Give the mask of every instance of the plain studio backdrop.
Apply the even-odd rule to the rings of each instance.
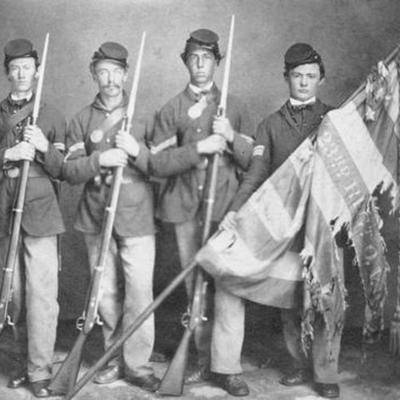
[[[400,41],[400,2],[395,0],[71,0],[0,0],[0,48],[4,47],[8,40],[24,37],[30,39],[41,56],[46,31],[50,33],[50,43],[43,90],[44,100],[55,105],[69,119],[84,106],[91,102],[97,89],[89,73],[89,62],[94,51],[105,41],[118,41],[129,49],[130,86],[142,32],[146,31],[147,35],[136,107],[136,117],[148,119],[170,98],[182,90],[187,82],[188,74],[179,56],[190,32],[199,28],[209,28],[219,33],[221,50],[225,52],[231,14],[236,17],[229,91],[242,98],[252,111],[256,123],[279,107],[287,97],[287,88],[282,76],[284,51],[294,42],[309,42],[320,53],[326,67],[326,80],[321,91],[321,99],[333,105],[339,105],[361,84],[373,65],[385,58]],[[76,318],[82,310],[88,277],[87,258],[81,235],[73,231],[72,224],[81,188],[63,184],[61,202],[68,230],[62,237],[62,271],[60,275],[61,318]],[[178,260],[172,230],[167,228],[161,229],[158,238],[158,250],[155,274],[155,292],[159,292],[179,270]],[[389,296],[386,312],[388,318],[393,314],[395,280],[397,263],[397,233],[395,220],[387,220],[384,226],[384,233],[388,248],[389,261],[392,267]],[[351,298],[348,314],[352,323],[360,323],[363,309],[363,300],[356,270],[348,259],[346,267]],[[3,73],[0,78],[0,96],[4,99],[10,87]],[[223,62],[216,75],[216,83],[221,85]]]

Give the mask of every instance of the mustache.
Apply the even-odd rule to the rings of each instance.
[[[105,89],[112,88],[120,88],[121,86],[117,84],[106,84],[108,85],[104,85],[101,87]]]

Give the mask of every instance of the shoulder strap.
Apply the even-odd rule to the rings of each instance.
[[[24,120],[32,114],[33,110],[33,104],[34,103],[30,102],[16,113],[14,114],[9,115],[7,119],[3,120],[5,130],[8,132],[15,128],[17,124],[18,124]]]
[[[125,108],[117,108],[117,109],[111,112],[110,116],[104,119],[100,125],[96,128],[93,130],[99,130],[103,132],[105,134],[118,123],[121,121],[125,114]]]

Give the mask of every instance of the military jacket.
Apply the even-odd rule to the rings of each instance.
[[[174,223],[179,223],[192,219],[200,211],[204,192],[205,172],[209,158],[197,154],[196,143],[212,134],[212,124],[220,99],[220,92],[214,84],[209,94],[206,95],[207,101],[202,109],[198,96],[187,86],[185,90],[167,102],[157,115],[154,126],[153,139],[153,145],[149,162],[151,173],[156,176],[166,178],[165,184],[161,190],[158,209],[158,215],[162,220]],[[253,123],[245,106],[235,96],[228,96],[226,111],[226,115],[235,131],[234,141],[220,159],[216,196],[213,214],[213,220],[218,221],[222,218],[238,188],[240,171],[247,169],[252,152],[254,134]]]
[[[65,120],[57,110],[47,104],[42,104],[36,124],[40,128],[49,142],[48,151],[44,154],[36,151],[35,160],[30,163],[30,169],[26,192],[21,224],[22,230],[29,235],[41,237],[62,233],[65,229],[58,201],[52,181],[61,177],[62,166],[64,157],[66,124]],[[5,151],[23,140],[23,130],[32,113],[34,96],[28,101],[16,102],[9,96],[0,103],[0,164],[1,168],[0,175],[0,236],[4,237],[10,234],[13,206],[16,199],[21,162],[7,162],[4,158]]]
[[[106,109],[98,94],[95,98],[93,103],[81,110],[70,122],[67,134],[67,154],[63,169],[63,175],[67,181],[73,184],[85,183],[79,204],[76,220],[74,225],[77,230],[88,233],[100,233],[110,192],[111,170],[100,168],[99,159],[100,153],[114,147],[116,134],[123,124],[121,119],[109,129],[105,131],[100,130],[102,124],[116,112],[123,114],[128,102],[126,95],[124,94],[123,102],[114,110]],[[145,124],[134,120],[131,132],[140,143],[140,149],[138,157],[134,159],[130,156],[128,164],[124,169],[123,178],[116,211],[114,226],[114,232],[118,235],[124,237],[132,237],[148,235],[154,232],[153,198],[152,187],[147,177],[149,151],[146,145],[146,133]]]
[[[258,126],[255,145],[250,166],[248,171],[245,175],[243,181],[230,210],[237,211],[247,200],[251,195],[290,155],[306,138],[310,136],[320,124],[324,115],[333,108],[325,104],[317,99],[315,104],[309,105],[298,111],[287,101],[280,109],[263,120]]]

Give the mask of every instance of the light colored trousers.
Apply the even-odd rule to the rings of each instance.
[[[20,255],[17,259],[13,282],[13,295],[9,310],[17,318],[24,304],[26,309],[26,329],[17,329],[20,334],[19,340],[20,350],[26,359],[28,377],[31,382],[48,379],[52,377],[52,367],[59,309],[57,300],[58,290],[58,273],[57,240],[56,236],[42,237],[33,237],[22,233],[20,243]],[[9,238],[0,238],[1,267],[5,266]]]
[[[175,224],[175,231],[179,256],[182,268],[184,268],[192,262],[201,245],[201,238],[202,234],[200,226],[197,219],[196,218],[179,224]],[[209,367],[210,361],[211,330],[212,328],[213,318],[212,313],[206,312],[207,321],[203,321],[195,330],[194,335],[195,344],[198,355],[197,364],[202,367],[204,366]],[[194,274],[192,274],[185,280],[186,290],[189,300],[192,300],[194,285]],[[209,306],[213,300],[213,291],[209,284],[205,301],[206,301]]]
[[[281,317],[283,325],[283,333],[287,349],[293,360],[294,368],[307,368],[313,371],[315,382],[324,383],[338,383],[339,379],[338,372],[338,365],[341,341],[341,330],[334,334],[331,344],[331,355],[329,356],[327,349],[329,333],[323,320],[322,316],[317,316],[314,326],[314,337],[309,357],[306,357],[302,349],[301,338],[301,309],[281,309]],[[216,373],[229,374],[241,373],[241,354],[244,337],[245,311],[245,303],[242,299],[226,291],[216,283],[215,287],[214,308],[214,321],[211,346],[211,370]],[[343,267],[338,273],[343,281]],[[343,262],[343,254],[340,249],[339,256]]]
[[[99,314],[103,324],[102,328],[106,350],[134,321],[153,300],[153,278],[155,254],[155,239],[154,234],[140,237],[112,237],[109,250],[106,256],[106,264],[101,285],[101,295],[99,305]],[[154,313],[141,326],[137,331],[126,340],[122,348],[122,353],[116,355],[109,363],[110,365],[123,364],[126,377],[137,377],[153,374],[153,369],[148,363],[153,349],[154,341]],[[101,235],[95,234],[84,234],[88,252],[90,264],[92,271],[98,260]]]

